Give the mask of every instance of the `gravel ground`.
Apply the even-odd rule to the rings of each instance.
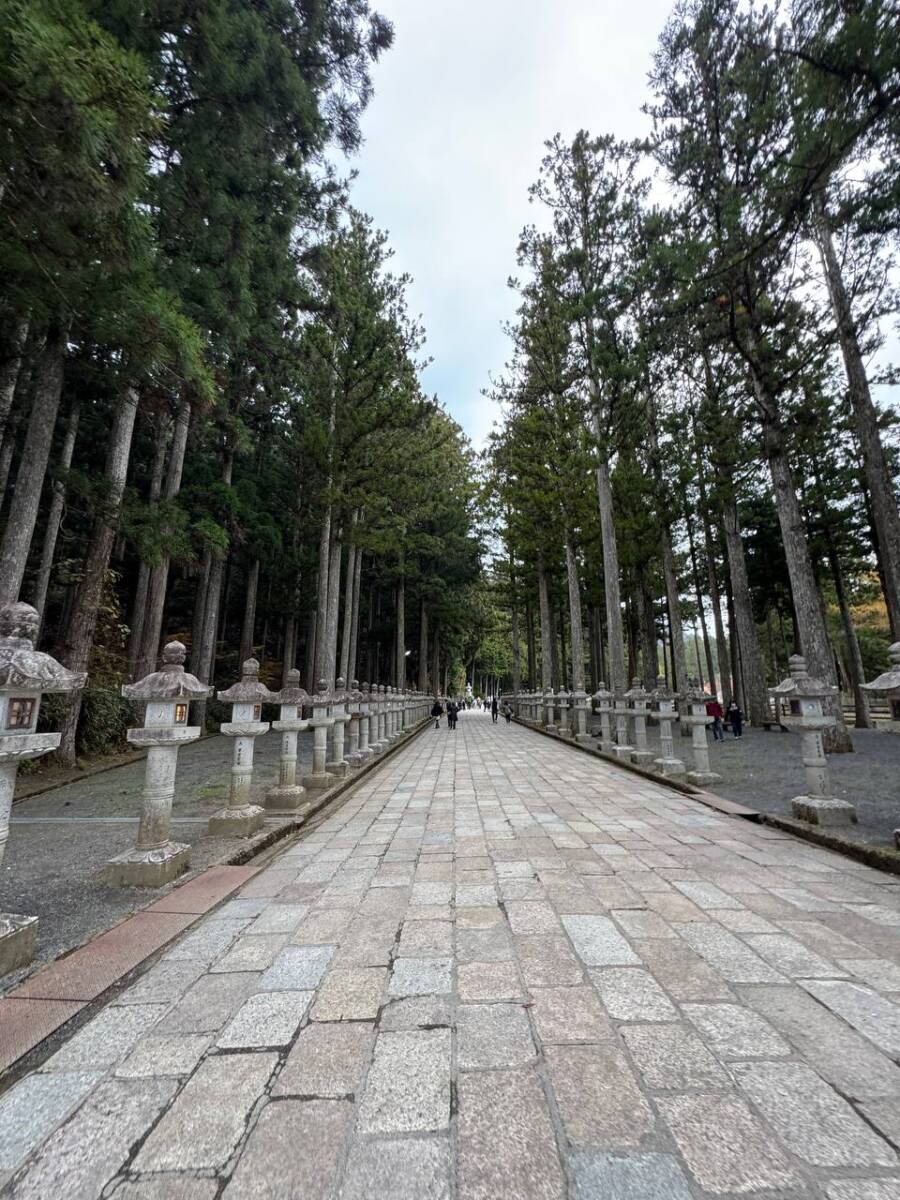
[[[37,963],[0,981],[0,992],[8,989],[39,965],[79,945],[165,893],[167,889],[113,888],[100,884],[96,877],[108,859],[134,844],[146,763],[142,760],[70,783],[15,804],[9,841],[0,875],[0,910],[34,914],[40,918]],[[233,742],[219,735],[187,746],[180,751],[172,839],[192,845],[191,874],[225,858],[242,844],[241,840],[206,836],[206,819],[226,801]],[[271,732],[255,741],[255,791],[259,796],[276,780],[281,736]],[[299,734],[300,775],[311,769],[312,732]],[[267,825],[280,824],[279,819],[269,819]]]
[[[711,791],[762,812],[791,816],[791,798],[805,792],[805,775],[801,758],[800,737],[786,732],[746,729],[740,740],[726,732],[724,743],[715,743],[709,734],[711,768],[722,776],[721,782],[711,785]],[[900,736],[875,730],[853,730],[854,754],[829,755],[832,794],[856,805],[859,824],[840,828],[842,834],[870,844],[893,845],[893,831],[900,826],[900,786],[897,779],[900,766]],[[690,739],[675,739],[675,752],[691,766]],[[649,736],[651,748],[658,749],[657,731],[652,729]]]

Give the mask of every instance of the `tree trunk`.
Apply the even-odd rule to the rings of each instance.
[[[317,642],[317,632],[318,612],[314,608],[310,613],[308,625],[306,659],[306,689],[311,696],[315,693],[317,682],[315,667],[315,661]]]
[[[526,600],[526,625],[527,647],[528,677],[528,688],[533,691],[536,687],[536,651],[534,621],[534,614],[531,601]]]
[[[705,612],[703,592],[701,586],[690,512],[685,513],[688,536],[693,579],[703,641],[708,677],[710,681],[712,695],[716,697],[718,693],[714,663]]]
[[[67,340],[67,328],[56,328],[49,334],[40,358],[26,437],[6,526],[0,548],[0,605],[18,600],[37,517],[60,401]]]
[[[320,533],[319,546],[316,608],[318,615],[316,623],[316,640],[314,677],[315,676],[313,692],[321,679],[327,679],[327,615],[329,580],[329,555],[332,543],[331,536],[332,512],[330,503],[324,513]]]
[[[825,526],[825,533],[829,562],[834,582],[847,649],[847,663],[850,686],[853,694],[855,714],[855,724],[857,728],[871,728],[866,692],[862,689],[865,677],[860,647],[847,595],[844,576],[830,523],[826,519]]]
[[[405,577],[401,575],[397,588],[396,615],[396,686],[402,690],[406,688],[406,656],[405,633]]]
[[[200,629],[200,646],[196,673],[201,680],[212,684],[215,678],[216,640],[220,603],[227,551],[225,555],[210,554],[203,617]],[[223,481],[227,486],[231,486],[233,469],[233,451],[227,449],[223,465]],[[196,701],[194,723],[205,729],[207,702],[206,698]]]
[[[356,546],[351,543],[348,549],[347,564],[344,594],[344,604],[340,664],[340,675],[349,687],[351,680],[350,653],[351,633],[353,618],[353,595],[354,591],[356,558],[358,551]]]
[[[419,614],[419,640],[418,663],[418,691],[423,692],[427,691],[428,675],[428,614],[424,594],[420,597]]]
[[[683,627],[677,574],[669,526],[664,524],[661,538],[665,582],[676,691],[681,694],[686,690],[688,677],[687,672]]]
[[[573,690],[583,692],[585,687],[583,629],[582,620],[580,587],[577,562],[570,537],[566,537],[565,544],[571,635],[572,675]],[[518,677],[518,631],[516,618],[514,624],[514,672]]]
[[[638,588],[635,599],[636,607],[640,617],[639,634],[641,670],[640,677],[645,687],[650,688],[655,687],[655,681],[658,671],[657,634],[654,599],[647,583],[647,574],[646,563],[638,569]],[[636,670],[634,678],[639,676]]]
[[[754,725],[759,725],[768,718],[769,709],[764,664],[752,612],[752,607],[736,502],[731,492],[724,501],[722,513],[737,635],[737,649],[743,686],[743,704],[746,715]]]
[[[864,468],[880,550],[886,604],[893,638],[900,637],[900,518],[891,470],[884,451],[878,426],[878,414],[872,399],[851,307],[844,285],[839,261],[835,249],[826,210],[824,191],[815,192],[813,204],[815,236],[821,255],[848,383],[848,391]]]
[[[608,462],[602,459],[596,473],[603,553],[603,566],[608,645],[608,659],[610,674],[609,686],[615,693],[625,689],[627,684],[619,580],[619,565],[613,511],[613,501]],[[595,414],[595,432],[599,439],[599,419]]]
[[[255,557],[247,574],[244,611],[239,653],[239,660],[241,664],[253,655],[259,577],[260,569],[260,560]]]
[[[71,465],[77,434],[80,411],[79,402],[75,399],[69,414],[64,442],[60,456],[58,474],[53,484],[51,504],[47,517],[40,564],[33,594],[33,605],[40,615],[40,629],[44,626],[46,603],[58,536],[65,504],[66,478]]]
[[[352,679],[358,679],[358,641],[361,581],[363,549],[359,547],[355,558],[354,581],[352,604],[351,638],[349,660],[349,669]]]
[[[115,537],[126,483],[139,398],[134,388],[127,388],[114,413],[106,462],[107,493],[98,516],[95,521],[61,654],[62,663],[75,672],[87,671],[113,544]],[[64,764],[73,765],[76,759],[76,733],[83,695],[80,690],[65,696],[63,706],[62,735],[57,755]]]
[[[432,662],[431,679],[433,694],[438,695],[440,677],[440,645],[439,630],[436,626],[433,633],[432,650]]]
[[[25,347],[27,341],[30,323],[27,317],[16,321],[6,349],[6,356],[0,365],[0,445],[6,436],[7,422],[11,411]]]
[[[775,502],[791,586],[793,602],[798,622],[800,639],[809,672],[831,685],[837,684],[832,648],[827,633],[821,596],[816,585],[802,514],[784,448],[782,431],[773,418],[763,420],[764,449],[769,465],[775,496]],[[834,729],[825,731],[826,748],[840,752],[852,751],[852,739],[844,723],[840,700],[837,696],[834,703],[825,707],[834,714],[837,723]],[[745,675],[748,665],[744,659]],[[762,385],[756,380],[757,389]]]
[[[138,578],[132,605],[128,646],[129,674],[131,678],[135,678],[134,672],[139,654],[146,614],[151,567],[150,563],[140,560]],[[149,507],[156,509],[161,496],[166,453],[167,421],[161,420],[153,423],[156,428],[156,435],[154,439],[154,455],[151,470],[148,498]]]
[[[333,536],[328,555],[328,582],[327,603],[325,613],[326,623],[325,636],[324,677],[330,689],[335,686],[337,674],[337,647],[342,559],[342,543],[340,539],[340,531],[335,524],[332,528]]]
[[[553,665],[553,649],[554,637],[551,619],[548,583],[542,556],[538,563],[539,607],[541,647],[541,688],[545,690],[554,688]]]
[[[716,652],[723,705],[727,708],[732,698],[731,673],[729,659],[729,649],[725,634],[722,613],[721,597],[716,564],[716,547],[713,536],[707,499],[702,459],[698,442],[696,451],[699,506],[702,523],[707,564],[709,591],[712,610],[716,643]]]
[[[549,628],[550,644],[551,674],[554,690],[560,691],[565,685],[565,678],[559,654],[559,642],[555,608],[551,601],[549,609]]]
[[[134,678],[140,678],[155,670],[160,647],[170,564],[170,555],[164,554],[159,564],[151,566],[147,590],[147,605],[142,629],[140,646],[134,669]],[[170,503],[176,499],[180,491],[191,417],[191,406],[187,400],[182,399],[177,407],[163,494],[163,498]]]

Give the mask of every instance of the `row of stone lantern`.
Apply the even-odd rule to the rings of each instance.
[[[595,739],[589,728],[589,715],[593,707],[600,719],[599,749],[605,753],[650,769],[669,777],[683,776],[697,786],[707,786],[721,778],[710,769],[706,727],[713,719],[705,712],[708,698],[695,679],[691,680],[680,712],[675,708],[680,696],[668,688],[664,678],[659,676],[655,691],[647,691],[639,679],[633,679],[631,689],[615,695],[602,681],[592,697],[581,691],[556,693],[551,690],[523,693],[513,698],[517,712],[528,720],[562,736],[589,744]],[[693,770],[689,770],[674,752],[673,724],[679,720],[692,731]],[[648,745],[647,721],[657,722],[660,727],[661,754],[657,757]]]

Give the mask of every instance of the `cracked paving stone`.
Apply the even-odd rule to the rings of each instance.
[[[248,1114],[263,1092],[278,1061],[275,1053],[254,1052],[210,1057],[203,1062],[143,1144],[133,1164],[135,1171],[188,1170],[202,1168],[218,1168],[225,1164],[244,1135]]]
[[[411,920],[404,923],[397,953],[399,957],[419,957],[430,956],[445,957],[452,953],[452,942],[453,928],[451,922],[426,920],[422,921]]]
[[[259,976],[253,972],[202,976],[190,989],[165,1019],[166,1034],[215,1032],[224,1026],[241,1004],[257,987]]]
[[[250,997],[241,1007],[217,1039],[217,1046],[226,1049],[249,1049],[290,1044],[306,1012],[314,993],[310,991],[281,991],[277,992],[260,992]]]
[[[359,1127],[366,1133],[397,1133],[446,1129],[450,1124],[450,1029],[439,1029],[381,1033],[377,1037],[373,1062],[369,1070],[359,1110]]]
[[[0,1171],[15,1171],[28,1155],[42,1143],[85,1098],[92,1089],[103,1077],[101,1072],[74,1071],[30,1075],[22,1079],[0,1098]]]
[[[450,997],[443,995],[425,995],[402,998],[390,1001],[382,1009],[378,1021],[380,1031],[396,1031],[423,1027],[450,1026],[452,1022]]]
[[[310,1015],[313,1021],[373,1020],[379,1013],[388,972],[386,968],[375,967],[371,968],[334,968],[326,975],[319,989]]]
[[[721,927],[710,923],[679,923],[674,927],[684,940],[730,983],[775,983],[784,982],[784,976],[773,968],[737,937]]]
[[[274,1084],[272,1096],[284,1096],[288,1095],[327,1098],[338,1098],[356,1094],[359,1090],[374,1038],[372,1025],[364,1022],[313,1023],[306,1026],[301,1032]]]
[[[893,1057],[900,1055],[900,1007],[867,988],[851,982],[816,980],[804,980],[801,985],[824,1005],[856,1029],[882,1050]]]
[[[825,1193],[827,1200],[900,1200],[900,1180],[839,1180],[826,1186]]]
[[[301,1197],[305,1200],[327,1200],[335,1194],[344,1145],[352,1127],[353,1103],[343,1100],[285,1100],[271,1101],[264,1107],[241,1155],[236,1169],[223,1194],[223,1200],[283,1200],[287,1197]],[[297,1146],[315,1146],[315,1154],[297,1154]]]
[[[219,1185],[217,1180],[170,1174],[164,1174],[139,1181],[122,1180],[110,1195],[110,1200],[214,1200],[217,1194]]]

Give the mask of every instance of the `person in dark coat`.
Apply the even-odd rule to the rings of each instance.
[[[443,708],[439,700],[436,698],[431,710],[431,715],[435,720],[435,729],[440,728],[440,719],[443,714]]]
[[[721,705],[716,698],[714,698],[706,703],[706,709],[707,715],[713,717],[712,726],[714,741],[719,741],[724,740],[723,723],[722,725],[724,713]]]
[[[497,697],[493,696],[491,702],[491,707],[492,723],[496,724],[498,721],[499,705]]]
[[[736,702],[733,699],[727,710],[726,716],[735,738],[742,738],[742,727],[744,719],[744,714]]]

